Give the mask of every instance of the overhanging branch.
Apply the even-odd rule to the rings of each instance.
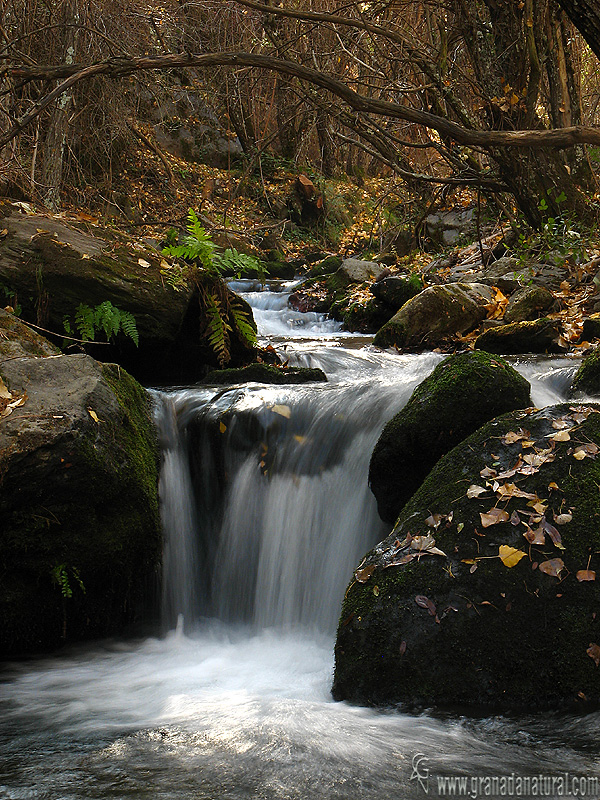
[[[41,100],[9,130],[0,136],[0,149],[12,140],[61,94],[73,85],[96,75],[104,75],[109,78],[119,79],[140,71],[191,67],[202,68],[219,66],[248,67],[267,69],[316,85],[339,98],[356,111],[398,119],[428,128],[465,146],[496,147],[568,148],[580,144],[600,144],[600,129],[580,126],[549,130],[499,131],[471,130],[442,117],[389,101],[362,96],[338,79],[294,62],[265,55],[239,52],[195,54],[190,53],[126,58],[117,57],[83,67],[79,65],[63,65],[43,67],[19,66],[11,67],[7,70],[13,77],[26,80],[64,78],[63,82]]]

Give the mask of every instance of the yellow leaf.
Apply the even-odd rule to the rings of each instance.
[[[518,564],[521,559],[526,556],[526,553],[522,551],[507,545],[501,545],[499,548],[499,556],[505,566],[511,568]]]
[[[547,437],[555,441],[560,442],[569,441],[571,437],[567,430],[561,430]]]
[[[151,265],[149,262],[144,259],[140,258],[138,260],[138,264],[141,266],[146,269],[150,267]]]
[[[85,253],[83,253],[81,257],[83,258],[81,259],[89,259],[92,257],[89,254]]]
[[[297,442],[302,445],[306,443],[308,437],[295,434],[293,438]]]
[[[224,433],[227,429],[227,427],[222,420],[219,423],[219,427],[220,433]]]
[[[291,416],[291,410],[289,406],[277,404],[271,407],[271,409],[273,412],[278,414],[284,417],[289,419]]]
[[[91,408],[87,408],[87,410],[89,414],[96,423],[99,423],[100,421],[95,411]]]

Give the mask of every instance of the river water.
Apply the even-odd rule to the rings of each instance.
[[[160,490],[165,540],[163,630],[144,640],[102,642],[4,668],[0,684],[0,798],[148,798],[164,800],[335,798],[341,800],[402,800],[446,796],[597,797],[594,780],[600,777],[598,714],[577,717],[566,714],[476,718],[430,710],[419,715],[333,703],[330,695],[335,627],[342,597],[353,568],[368,549],[387,533],[366,483],[369,455],[385,422],[402,407],[415,387],[443,357],[433,353],[406,356],[373,350],[366,339],[342,334],[337,323],[286,309],[288,286],[268,293],[242,284],[266,341],[279,348],[291,365],[320,366],[328,374],[329,383],[300,386],[191,387],[156,394],[156,415],[164,451]],[[534,404],[541,406],[561,400],[575,366],[567,359],[532,359],[514,364],[532,383]]]

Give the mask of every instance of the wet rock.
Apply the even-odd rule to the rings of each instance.
[[[498,415],[530,404],[530,384],[502,359],[482,352],[469,352],[448,357],[416,388],[406,406],[387,423],[373,451],[369,469],[369,484],[377,500],[379,516],[386,522],[393,523],[401,509],[419,487],[439,458],[486,422]]]
[[[600,350],[596,350],[585,357],[574,377],[570,391],[571,394],[584,394],[596,397],[600,397]]]
[[[520,322],[535,319],[548,313],[560,310],[560,305],[550,290],[542,286],[521,287],[510,299],[505,311],[504,318],[506,323]]]
[[[530,353],[557,353],[564,352],[565,348],[560,344],[561,324],[559,320],[554,320],[544,317],[538,320],[518,322],[499,326],[490,329],[481,334],[475,341],[475,349],[484,350],[492,353],[507,354]]]
[[[407,301],[423,290],[423,284],[421,280],[418,276],[413,275],[409,276],[389,276],[375,282],[370,288],[370,290],[374,297],[389,306],[395,311],[399,310]]]
[[[402,511],[390,536],[372,550],[355,572],[344,598],[337,638],[333,694],[336,699],[379,705],[451,706],[534,710],[600,703],[600,675],[597,665],[600,652],[600,588],[596,576],[599,568],[600,460],[597,456],[600,437],[600,406],[573,407],[572,403],[536,411],[516,411],[491,421],[443,457]],[[565,442],[555,437],[571,427],[577,431]]]
[[[493,301],[493,292],[491,288],[482,284],[452,284],[431,286],[406,302],[390,321],[377,332],[373,344],[380,347],[433,347],[450,337],[468,332],[477,326],[487,315],[486,304]]]
[[[251,382],[282,385],[287,384],[298,384],[312,382],[322,382],[327,381],[327,376],[320,368],[313,368],[279,367],[263,364],[252,364],[245,367],[232,369],[214,370],[207,374],[201,383],[213,385],[230,385]]]
[[[0,308],[0,351],[2,361],[23,358],[52,356],[60,354],[60,350],[53,345],[39,333],[25,323],[15,315]]]
[[[56,647],[62,642],[123,633],[130,624],[143,621],[155,612],[162,541],[158,511],[158,450],[147,394],[123,369],[113,364],[100,364],[87,355],[3,358],[15,348],[0,344],[0,374],[13,399],[0,400],[5,413],[9,403],[17,403],[0,424],[0,472],[2,476],[0,507],[0,654],[15,654]],[[26,353],[32,346],[27,337],[21,346]]]
[[[334,273],[338,270],[342,263],[342,258],[338,256],[329,256],[312,265],[308,273],[308,278],[320,277]]]

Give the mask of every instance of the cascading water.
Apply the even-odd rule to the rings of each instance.
[[[400,356],[354,347],[362,342],[333,338],[327,346],[292,328],[277,291],[250,300],[264,305],[263,331],[280,337],[279,325],[296,336],[282,346],[291,365],[322,366],[330,382],[297,387],[258,386],[182,389],[157,395],[157,413],[163,448],[163,466],[160,491],[165,535],[164,622],[171,632],[161,638],[100,644],[5,669],[0,691],[0,798],[160,798],[164,800],[244,799],[415,800],[432,795],[493,796],[486,778],[546,776],[598,777],[597,732],[599,714],[476,719],[383,712],[332,702],[330,695],[334,627],[345,585],[358,559],[385,532],[365,482],[369,455],[381,427],[441,358],[437,355]],[[540,406],[560,400],[574,368],[565,360],[531,360],[516,365],[533,384],[533,401]],[[519,795],[556,797],[560,794],[542,784],[539,792]],[[329,337],[331,322],[314,319],[309,325],[324,325]],[[462,788],[443,781],[464,778]]]

